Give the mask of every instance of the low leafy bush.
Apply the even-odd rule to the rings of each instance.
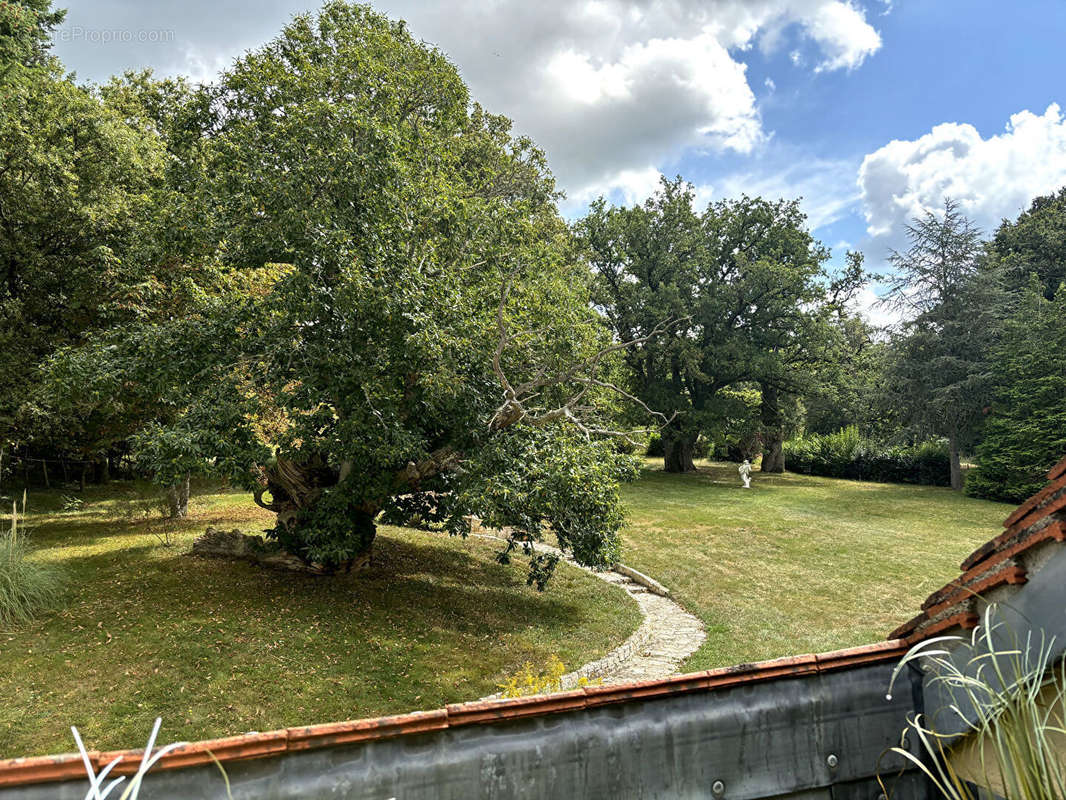
[[[907,483],[942,486],[950,485],[950,457],[946,443],[938,440],[907,446],[883,447],[861,436],[853,425],[834,434],[808,434],[784,443],[786,468],[790,471],[828,477],[894,483]]]
[[[25,498],[23,498],[21,513],[17,503],[13,504],[9,528],[0,533],[0,627],[25,622],[42,610],[55,604],[60,594],[61,580],[57,570],[53,566],[28,560],[30,549],[24,523],[20,523],[20,516],[25,520]]]
[[[562,678],[566,672],[566,667],[557,655],[552,655],[546,667],[538,671],[531,662],[526,662],[518,672],[508,678],[506,682],[500,685],[500,696],[504,698],[526,697],[563,691]],[[602,684],[602,679],[591,680],[581,675],[577,682],[576,687]]]

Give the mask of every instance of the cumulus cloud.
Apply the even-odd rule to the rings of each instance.
[[[1003,133],[983,138],[973,125],[962,123],[943,123],[915,140],[895,140],[866,156],[858,173],[868,234],[885,247],[900,247],[906,222],[926,210],[939,208],[947,196],[958,201],[963,212],[988,232],[1004,218],[1014,218],[1034,197],[1051,193],[1066,184],[1066,122],[1058,104],[1051,104],[1041,115],[1024,110],[1012,115]]]
[[[546,151],[560,185],[573,197],[615,190],[625,193],[655,168],[666,169],[687,151],[749,153],[767,139],[743,56],[754,46],[767,50],[802,48],[804,66],[817,70],[853,70],[880,47],[880,38],[857,0],[539,0],[441,0],[376,0],[375,7],[394,18],[406,19],[412,34],[440,47],[461,70],[475,97],[491,110],[514,118],[518,130],[532,136]],[[129,66],[151,66],[164,73],[184,72],[202,80],[245,50],[269,40],[293,13],[315,9],[318,0],[269,0],[220,3],[215,0],[187,0],[180,4],[150,4],[135,0],[94,0],[91,9],[74,4],[64,28],[159,29],[167,31],[166,43],[101,46],[67,36],[57,39],[57,53],[86,77],[100,80]]]
[[[687,150],[748,153],[767,139],[742,54],[757,44],[768,51],[797,40],[817,52],[811,63],[819,70],[853,69],[880,47],[880,37],[853,0],[545,0],[534,5],[523,0],[459,0],[437,4],[396,0],[381,5],[388,13],[408,19],[412,32],[442,47],[461,69],[475,96],[491,109],[509,115],[544,148],[562,187],[575,199],[602,193],[630,193],[639,179],[675,161]]]
[[[850,307],[852,312],[860,315],[870,324],[880,328],[894,328],[902,322],[905,316],[901,310],[893,307],[882,302],[880,297],[872,286],[864,286],[853,298]]]

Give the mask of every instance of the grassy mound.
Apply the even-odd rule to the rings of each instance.
[[[140,746],[156,715],[164,717],[164,740],[193,739],[436,707],[489,694],[523,663],[547,664],[553,654],[570,667],[598,657],[621,642],[640,622],[637,605],[622,591],[576,569],[562,565],[546,593],[525,586],[525,564],[498,565],[492,542],[384,527],[375,545],[375,565],[369,574],[319,578],[267,571],[247,564],[196,558],[186,555],[192,539],[209,525],[259,532],[273,520],[242,493],[215,493],[195,499],[188,519],[173,533],[174,545],[166,548],[145,525],[130,519],[122,487],[88,494],[83,510],[63,512],[58,494],[31,496],[31,521],[41,563],[61,564],[70,578],[61,611],[6,632],[0,641],[0,757],[72,750],[69,725],[76,724],[86,741],[101,749]]]

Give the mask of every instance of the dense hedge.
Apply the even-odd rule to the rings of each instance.
[[[838,478],[872,481],[946,486],[950,485],[950,463],[947,445],[941,441],[932,441],[912,446],[883,447],[863,438],[855,427],[851,427],[834,434],[823,435],[813,434],[799,437],[785,443],[785,464],[788,471]]]

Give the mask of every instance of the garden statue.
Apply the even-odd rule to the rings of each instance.
[[[738,469],[739,474],[743,483],[743,488],[747,489],[750,488],[750,475],[752,471],[752,467],[749,460],[745,459]]]

